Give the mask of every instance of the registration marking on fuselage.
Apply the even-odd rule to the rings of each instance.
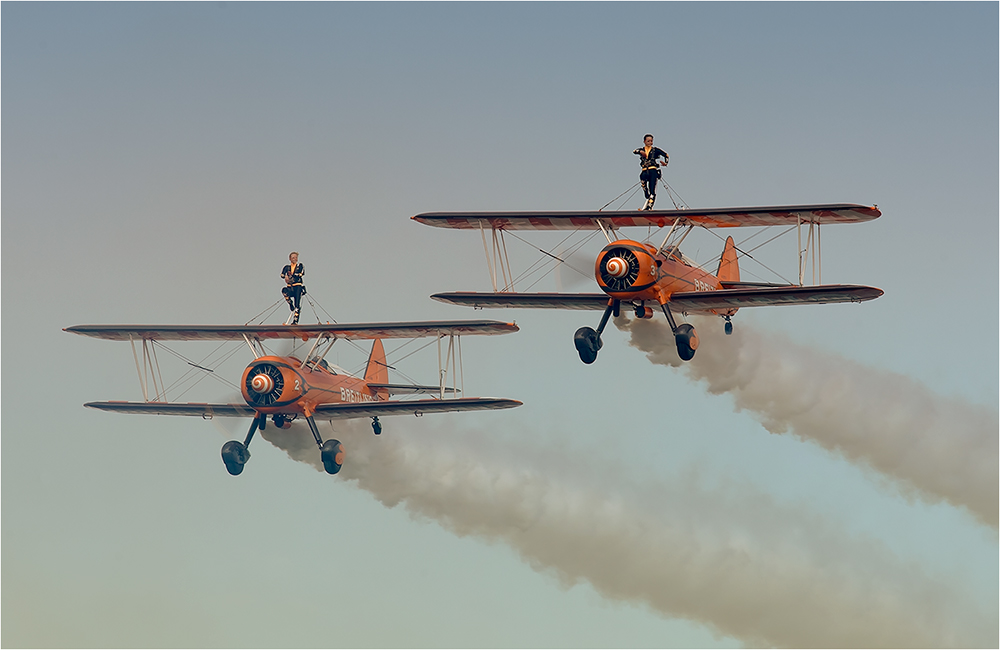
[[[342,402],[351,403],[374,402],[378,401],[376,396],[345,387],[340,388]]]

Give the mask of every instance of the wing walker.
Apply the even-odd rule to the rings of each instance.
[[[815,284],[817,267],[821,276],[820,225],[862,223],[882,216],[878,208],[852,204],[817,205],[626,212],[467,212],[418,214],[411,219],[433,227],[477,231],[481,233],[494,292],[455,292],[434,294],[434,300],[477,308],[513,307],[604,311],[597,328],[582,327],[574,334],[574,344],[583,363],[592,364],[603,345],[601,336],[611,316],[618,316],[623,308],[632,310],[638,319],[652,318],[656,309],[662,312],[671,328],[681,360],[692,360],[700,343],[694,327],[678,319],[685,314],[713,314],[725,319],[725,334],[732,334],[732,318],[739,308],[768,305],[800,305],[867,301],[882,295],[881,289],[861,285]],[[608,242],[594,261],[594,276],[602,293],[516,293],[503,233],[516,230],[545,231],[550,230],[601,231]],[[741,281],[738,259],[743,253],[728,236],[715,271],[706,270],[682,254],[679,246],[695,227],[709,229],[779,226],[798,229],[799,269],[798,285]],[[618,232],[627,228],[668,229],[661,242],[620,238]],[[804,279],[811,258],[814,284],[806,285]]]

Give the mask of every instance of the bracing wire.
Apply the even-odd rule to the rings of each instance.
[[[582,271],[571,265],[568,261],[553,253],[542,249],[534,245],[510,231],[507,231],[509,235],[540,252],[558,263],[562,263],[583,277],[590,278],[590,275]],[[539,258],[516,278],[515,282],[529,277],[540,270],[542,266],[551,261],[544,258]],[[598,231],[594,231],[575,247],[571,247],[570,251],[564,256],[568,257],[578,250],[597,234]],[[581,229],[577,229],[565,237],[556,245],[556,249],[576,234],[581,233]],[[531,286],[532,286],[542,279],[538,278]]]
[[[672,187],[661,177],[660,181],[667,192],[673,204],[675,209],[679,210],[686,209],[690,209],[688,205]]]
[[[581,271],[574,266],[563,260],[553,256],[557,261],[547,272],[541,275],[526,288],[531,289],[549,274],[557,268],[559,263],[563,264],[588,280],[592,278],[592,276]],[[593,231],[591,234],[574,246],[568,249],[564,253],[565,257],[569,258],[578,251],[592,239],[597,235],[599,231]]]
[[[597,211],[602,211],[610,205],[616,201],[630,191],[633,191],[633,196],[635,193],[634,189],[635,191],[640,185],[639,181],[632,186],[604,205]],[[625,200],[631,199],[631,195]]]
[[[263,310],[255,316],[246,322],[245,325],[248,325],[254,321],[266,312],[268,312],[264,319],[268,318],[273,313],[276,308],[283,300],[282,298]]]
[[[748,251],[744,251],[739,246],[735,246],[737,252],[740,257],[748,258],[775,275],[790,285],[795,283],[791,282],[781,274],[759,261],[750,253],[756,250],[793,230],[795,226],[792,227],[753,248]],[[710,233],[721,241],[726,241],[713,230],[706,228]],[[741,268],[741,272],[747,272],[759,279],[763,279],[752,272]]]
[[[196,363],[161,343],[158,343],[158,347],[183,361],[192,367],[164,390],[179,389],[194,377],[197,370],[205,372],[176,396],[175,400],[178,400],[206,377],[210,377],[232,389],[239,390],[239,386],[223,378],[215,373],[213,369],[206,367],[210,358],[229,341],[224,341],[205,357],[200,363]],[[218,366],[229,360],[240,348],[234,345],[233,349],[212,364]]]

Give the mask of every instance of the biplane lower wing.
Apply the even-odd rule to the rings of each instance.
[[[454,399],[436,399],[328,404],[316,406],[314,419],[329,420],[398,415],[505,409],[521,406],[522,402],[516,400],[499,398],[458,398]],[[243,404],[235,404],[106,401],[85,403],[86,407],[118,413],[183,416],[196,416],[208,419],[215,417],[251,417],[256,415],[255,409]]]
[[[874,299],[882,295],[882,290],[872,287],[856,285],[828,285],[806,286],[783,285],[777,286],[737,288],[713,291],[673,293],[669,302],[673,309],[683,312],[695,312],[772,305],[794,305],[860,302]],[[431,295],[433,299],[451,304],[481,308],[541,308],[575,310],[602,310],[607,309],[609,298],[606,294],[449,292]]]
[[[124,341],[137,340],[175,341],[220,340],[239,341],[245,338],[255,340],[284,339],[308,339],[320,336],[342,339],[360,340],[427,337],[457,335],[495,335],[516,332],[519,328],[513,323],[482,320],[440,321],[380,323],[295,325],[291,326],[271,325],[82,325],[65,328],[67,332],[103,339]]]
[[[676,311],[691,312],[775,305],[799,305],[862,302],[874,299],[882,295],[883,291],[873,287],[854,285],[818,285],[814,286],[796,286],[729,289],[714,291],[673,293],[669,304]]]
[[[315,419],[329,420],[410,414],[419,415],[430,413],[508,409],[523,405],[520,401],[501,398],[457,398],[453,399],[431,399],[383,402],[373,402],[330,404],[317,406],[314,416]]]
[[[251,417],[256,415],[255,410],[247,405],[235,403],[227,404],[195,403],[165,402],[144,402],[106,401],[84,403],[85,407],[106,411],[131,414],[171,415],[180,416],[198,416],[208,420],[214,417]]]
[[[410,218],[429,226],[455,229],[543,230],[596,230],[602,227],[651,227],[656,228],[669,227],[678,219],[681,226],[698,225],[708,228],[717,228],[751,226],[786,226],[800,224],[858,223],[878,218],[881,214],[877,207],[843,203],[838,204],[669,210],[604,212],[600,211],[480,212],[443,212],[418,214]]]

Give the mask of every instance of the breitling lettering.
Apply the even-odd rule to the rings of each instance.
[[[700,280],[696,278],[693,283],[696,291],[715,291],[716,287]]]
[[[341,387],[341,401],[349,403],[373,402],[377,401],[377,397],[349,388]]]

